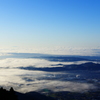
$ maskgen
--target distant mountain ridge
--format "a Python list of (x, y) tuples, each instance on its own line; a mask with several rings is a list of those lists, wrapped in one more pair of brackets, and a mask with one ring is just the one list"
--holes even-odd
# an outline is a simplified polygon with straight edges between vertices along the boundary
[(11, 87), (11, 89), (9, 91), (5, 89), (4, 90), (2, 86), (0, 89), (0, 100), (57, 100), (49, 96), (47, 96), (43, 94), (36, 92), (32, 91), (34, 92), (22, 93), (14, 91), (13, 87)]
[[(50, 67), (42, 68), (37, 68), (32, 66), (26, 67), (18, 67), (21, 69), (30, 70), (34, 70), (47, 71), (53, 72), (58, 71), (62, 71), (75, 70), (100, 70), (100, 64), (98, 64), (91, 62), (87, 62), (89, 63), (86, 63), (78, 65), (77, 64), (65, 65), (60, 64), (61, 65), (64, 67), (52, 67), (48, 68)], [(56, 66), (57, 66), (57, 65), (56, 64)], [(58, 65), (59, 65), (59, 64), (58, 64)]]

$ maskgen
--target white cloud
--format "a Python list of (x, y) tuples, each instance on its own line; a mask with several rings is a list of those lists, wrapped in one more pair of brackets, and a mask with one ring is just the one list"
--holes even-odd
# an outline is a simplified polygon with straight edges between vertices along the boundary
[[(70, 81), (59, 81), (58, 79), (58, 82), (55, 78), (55, 80), (51, 80), (41, 79), (42, 76), (43, 78), (46, 74), (50, 75), (51, 74), (55, 75), (53, 74), (57, 75), (55, 74), (59, 75), (64, 74), (66, 73), (58, 73), (60, 72), (55, 73), (51, 72), (35, 71), (22, 70), (18, 69), (0, 69), (0, 86), (4, 86), (2, 87), (9, 89), (10, 87), (14, 87), (15, 90), (21, 92), (25, 93), (26, 92), (33, 91), (37, 91), (42, 89), (47, 88), (53, 91), (75, 91), (79, 92), (82, 91), (82, 92), (90, 89), (94, 89), (96, 88), (93, 84), (85, 83), (81, 83), (73, 81), (72, 82)], [(28, 81), (25, 79), (31, 80), (33, 81)], [(40, 76), (40, 80), (39, 78)]]
[[(46, 74), (51, 74), (50, 72), (36, 71), (32, 71), (24, 70), (16, 68), (17, 67), (25, 67), (29, 66), (40, 67), (61, 67), (61, 65), (59, 66), (52, 66), (50, 65), (61, 64), (67, 64), (65, 65), (74, 64), (79, 64), (84, 63), (87, 61), (70, 62), (53, 62), (42, 59), (36, 59), (28, 58), (30, 59), (23, 58), (25, 59), (13, 58), (8, 58), (4, 59), (0, 59), (0, 67), (3, 67), (1, 68), (0, 69), (0, 86), (5, 86), (6, 88), (10, 88), (8, 87), (13, 86), (17, 91), (24, 92), (32, 91), (41, 89), (46, 88), (51, 89), (55, 91), (83, 91), (88, 89), (92, 89), (96, 87), (92, 84), (82, 83), (64, 81), (48, 80), (38, 80), (38, 78)], [(41, 48), (36, 49), (32, 48), (27, 49), (23, 48), (24, 49), (17, 47), (16, 49), (12, 48), (13, 49), (2, 49), (0, 52), (1, 52), (1, 56), (8, 56), (10, 55), (6, 52), (11, 52), (34, 53), (56, 54), (71, 55), (97, 55), (100, 49), (96, 50), (98, 52), (94, 52), (96, 51), (92, 49), (72, 48), (61, 47), (49, 48)], [(29, 82), (24, 80), (25, 77), (29, 77), (32, 81)], [(57, 74), (63, 74), (61, 73), (54, 73)]]
[(8, 58), (4, 59), (1, 59), (0, 62), (0, 67), (8, 67), (12, 68), (17, 67), (25, 67), (29, 66), (40, 67), (51, 67), (51, 64), (58, 64), (58, 62), (52, 62), (42, 59), (26, 59), (12, 58)]
[(54, 91), (66, 91), (77, 92), (81, 92), (86, 91), (90, 89), (96, 89), (96, 87), (92, 84), (84, 83), (70, 82), (66, 81), (68, 82), (58, 81), (53, 81), (55, 80), (52, 81), (48, 80), (50, 81), (46, 80), (37, 81), (39, 80), (29, 83), (24, 84), (26, 83), (24, 83), (21, 88), (16, 89), (21, 92), (25, 92), (23, 93), (27, 92), (32, 91), (38, 91), (46, 88), (51, 90)]
[(86, 48), (78, 47), (66, 47), (56, 46), (54, 47), (16, 47), (2, 48), (0, 50), (1, 54), (2, 52), (5, 53), (10, 52), (10, 53), (14, 52), (19, 53), (37, 53), (50, 54), (65, 55), (90, 55), (88, 56), (96, 55), (100, 55), (100, 47), (96, 47), (90, 48), (86, 47), (88, 48), (84, 47)]
[[(62, 67), (62, 65), (56, 65), (59, 64), (63, 64), (67, 65), (74, 64), (80, 64), (85, 63), (90, 61), (83, 61), (69, 62), (59, 62), (61, 61), (58, 62), (50, 61), (42, 59), (37, 59), (29, 58), (25, 59), (27, 58), (23, 59), (19, 58), (7, 58), (5, 59), (1, 59), (0, 62), (0, 67), (5, 68), (10, 67), (8, 68), (22, 67), (26, 67), (30, 66), (43, 68), (41, 67)], [(55, 66), (52, 66), (53, 65)]]

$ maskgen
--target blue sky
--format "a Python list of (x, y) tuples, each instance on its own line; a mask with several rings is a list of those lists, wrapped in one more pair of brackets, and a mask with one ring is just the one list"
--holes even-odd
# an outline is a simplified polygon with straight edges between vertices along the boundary
[(45, 47), (47, 46), (52, 47), (57, 46), (61, 46), (68, 47), (66, 46), (73, 47), (96, 47), (100, 46), (100, 0), (0, 0), (0, 46), (5, 46), (3, 47), (12, 46), (26, 46), (33, 47), (31, 46), (41, 47)]

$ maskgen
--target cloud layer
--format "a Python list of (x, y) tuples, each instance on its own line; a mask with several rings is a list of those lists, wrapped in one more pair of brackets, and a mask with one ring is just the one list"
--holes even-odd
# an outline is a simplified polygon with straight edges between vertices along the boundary
[(80, 92), (85, 91), (91, 89), (96, 89), (96, 88), (93, 84), (87, 83), (81, 83), (73, 81), (67, 81), (53, 80), (51, 79), (52, 80), (40, 79), (45, 76), (43, 75), (49, 74), (53, 75), (54, 74), (59, 74), (59, 75), (63, 73), (50, 73), (38, 71), (28, 71), (17, 69), (2, 69), (1, 71), (0, 69), (1, 74), (0, 72), (0, 86), (4, 86), (4, 87), (8, 88), (12, 86), (14, 87), (14, 89), (20, 92), (25, 92), (23, 93), (31, 91), (37, 91), (41, 90), (45, 88), (47, 88), (53, 91), (73, 91), (71, 92), (75, 91)]
[(88, 62), (91, 62), (89, 61), (84, 61), (86, 60), (81, 61), (77, 61), (71, 62), (73, 61), (69, 62), (71, 61), (67, 62), (54, 61), (50, 61), (43, 59), (28, 58), (23, 58), (25, 59), (19, 58), (7, 58), (5, 59), (1, 59), (0, 62), (0, 67), (3, 68), (1, 67), (6, 68), (8, 68), (6, 67), (11, 68), (24, 67), (31, 66), (39, 68), (40, 66), (40, 68), (45, 67), (62, 67), (62, 65), (56, 65), (59, 64), (69, 65), (72, 64), (80, 64)]
[[(68, 62), (58, 62), (50, 61), (42, 59), (26, 58), (6, 58), (4, 59), (0, 59), (0, 86), (5, 86), (3, 87), (8, 88), (12, 86), (14, 87), (14, 89), (20, 92), (22, 92), (37, 91), (46, 88), (47, 88), (54, 91), (85, 91), (89, 89), (92, 89), (97, 88), (92, 84), (83, 82), (83, 83), (78, 82), (74, 81), (64, 81), (60, 80), (63, 79), (63, 75), (65, 78), (68, 73), (70, 75), (74, 73), (56, 72), (47, 72), (41, 71), (27, 70), (19, 69), (19, 67), (26, 67), (30, 66), (40, 68), (48, 67), (62, 67), (62, 65), (59, 65), (57, 66), (57, 64), (63, 64), (67, 65), (74, 64), (79, 64), (87, 62), (85, 61)], [(56, 66), (51, 66), (54, 65)]]
[(54, 46), (56, 47), (16, 47), (2, 48), (0, 50), (1, 54), (4, 54), (9, 52), (13, 53), (11, 52), (22, 53), (36, 53), (51, 54), (66, 55), (84, 55), (88, 56), (87, 55), (92, 56), (95, 55), (93, 56), (97, 55), (96, 56), (100, 55), (100, 47), (92, 47), (94, 48), (90, 47), (92, 48), (87, 47), (86, 49), (86, 47), (84, 48), (80, 47), (82, 48), (78, 47), (66, 47), (62, 46), (64, 47), (58, 46)]

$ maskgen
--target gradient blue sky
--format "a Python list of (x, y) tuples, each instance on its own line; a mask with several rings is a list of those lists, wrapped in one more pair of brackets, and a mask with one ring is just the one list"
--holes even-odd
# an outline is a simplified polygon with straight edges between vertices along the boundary
[(100, 0), (0, 0), (0, 46), (5, 46), (3, 47), (10, 46), (27, 46), (31, 47), (34, 46), (38, 47), (41, 46), (43, 47), (48, 46), (52, 47), (53, 46), (57, 46), (84, 47), (96, 47), (100, 46)]

